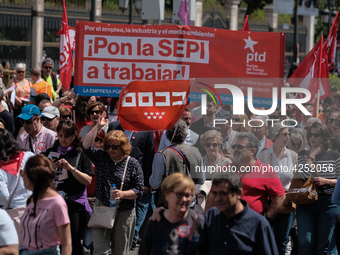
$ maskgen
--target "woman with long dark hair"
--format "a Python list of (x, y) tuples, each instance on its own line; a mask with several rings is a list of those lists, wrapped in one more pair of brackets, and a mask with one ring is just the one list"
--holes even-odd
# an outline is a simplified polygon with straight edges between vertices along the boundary
[(94, 175), (93, 167), (91, 162), (81, 149), (81, 139), (76, 124), (72, 121), (68, 120), (60, 122), (56, 129), (58, 137), (53, 147), (48, 150), (45, 154), (48, 157), (52, 159), (53, 165), (57, 171), (57, 176), (56, 187), (59, 193), (65, 198), (71, 223), (72, 244), (73, 250), (72, 254), (78, 255), (85, 254), (81, 242), (91, 210), (87, 198), (86, 188), (91, 182)]
[[(22, 229), (23, 244), (19, 254), (24, 255), (29, 254), (29, 252), (35, 251), (34, 254), (55, 255), (71, 255), (72, 248), (71, 244), (70, 221), (67, 212), (67, 207), (65, 201), (57, 192), (54, 187), (54, 179), (56, 174), (49, 159), (40, 154), (32, 157), (27, 162), (25, 168), (22, 174), (26, 188), (33, 191), (33, 196), (29, 199), (28, 204), (21, 221)], [(62, 248), (62, 253), (60, 253), (60, 244)]]

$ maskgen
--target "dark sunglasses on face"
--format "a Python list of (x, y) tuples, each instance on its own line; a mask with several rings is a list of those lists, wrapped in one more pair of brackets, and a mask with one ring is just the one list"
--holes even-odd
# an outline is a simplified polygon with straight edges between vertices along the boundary
[(235, 144), (231, 146), (233, 150), (234, 149), (236, 148), (238, 150), (243, 150), (244, 148), (248, 148), (248, 146), (238, 145), (239, 144)]
[(191, 118), (187, 117), (185, 118), (182, 119), (184, 120), (191, 120)]
[(51, 118), (53, 119), (50, 118), (41, 116), (41, 121), (49, 121), (49, 122), (56, 118), (57, 117)]
[(71, 119), (72, 116), (70, 115), (62, 115), (62, 118), (65, 119)]
[(308, 137), (310, 137), (310, 138), (314, 136), (316, 138), (318, 138), (322, 135), (319, 133), (308, 133)]
[(212, 146), (214, 148), (215, 148), (219, 145), (216, 143), (206, 143), (206, 147), (209, 148)]
[(96, 137), (95, 140), (95, 142), (100, 142), (98, 141), (102, 142), (104, 140), (98, 137)]
[(92, 115), (96, 113), (98, 115), (102, 113), (100, 110), (93, 110), (95, 111), (91, 111), (90, 114)]
[(301, 147), (302, 146), (302, 142), (298, 143), (293, 143), (292, 141), (292, 146), (295, 147)]
[(25, 71), (16, 71), (18, 74), (25, 73)]
[(172, 190), (172, 193), (174, 193), (178, 199), (182, 199), (184, 197), (188, 199), (192, 197), (192, 195), (188, 193), (180, 192), (173, 192)]
[(28, 120), (20, 119), (20, 122), (23, 126), (26, 122), (27, 125), (31, 125), (37, 118), (32, 118)]
[(116, 150), (121, 146), (113, 145), (107, 145), (106, 144), (105, 149), (108, 150), (111, 148), (112, 150)]
[(52, 67), (50, 66), (44, 66), (44, 69), (52, 69)]

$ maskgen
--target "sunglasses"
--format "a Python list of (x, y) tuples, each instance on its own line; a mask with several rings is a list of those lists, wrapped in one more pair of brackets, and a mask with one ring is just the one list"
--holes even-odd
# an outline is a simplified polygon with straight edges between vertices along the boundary
[(70, 115), (62, 115), (62, 118), (65, 119), (71, 119), (73, 117)]
[(56, 118), (57, 117), (51, 118), (53, 119), (50, 118), (41, 116), (41, 121), (49, 121), (49, 122)]
[(210, 148), (212, 145), (214, 149), (215, 148), (219, 145), (216, 143), (207, 143), (204, 145), (208, 148)]
[(102, 142), (104, 140), (102, 138), (96, 137), (95, 140), (95, 142), (100, 142), (98, 141)]
[(173, 192), (172, 190), (172, 193), (174, 193), (178, 199), (182, 199), (184, 197), (188, 199), (189, 199), (193, 196), (191, 194), (182, 192)]
[(185, 118), (182, 119), (184, 120), (191, 120), (191, 118), (187, 117)]
[(44, 66), (44, 69), (52, 69), (52, 67), (50, 66)]
[(116, 150), (121, 146), (113, 145), (107, 145), (106, 144), (105, 149), (108, 150), (111, 148), (112, 150)]
[(37, 118), (32, 118), (28, 120), (20, 119), (21, 126), (22, 124), (23, 126), (26, 122), (27, 125), (31, 125)]
[(16, 71), (18, 74), (25, 73), (25, 71)]
[(98, 115), (102, 113), (103, 112), (99, 110), (95, 110), (90, 112), (91, 115), (96, 114)]
[(236, 148), (238, 150), (243, 150), (245, 148), (250, 148), (248, 146), (238, 145), (239, 144), (235, 144), (231, 146), (233, 150), (234, 149)]
[(308, 133), (308, 137), (310, 137), (310, 138), (314, 136), (316, 138), (318, 138), (322, 135), (319, 133)]
[(292, 141), (292, 146), (295, 147), (301, 147), (302, 146), (302, 142), (298, 143), (293, 143)]

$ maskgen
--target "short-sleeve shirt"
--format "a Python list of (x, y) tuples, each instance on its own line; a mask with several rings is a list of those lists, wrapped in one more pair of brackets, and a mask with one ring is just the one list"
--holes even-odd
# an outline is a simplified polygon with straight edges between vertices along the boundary
[(23, 240), (23, 246), (29, 251), (45, 249), (52, 248), (60, 244), (61, 242), (58, 232), (58, 227), (65, 225), (70, 223), (67, 206), (65, 200), (59, 195), (49, 197), (38, 200), (36, 206), (36, 218), (30, 214), (33, 212), (34, 204), (32, 201), (27, 207), (21, 219), (22, 234)]
[(19, 244), (18, 237), (15, 226), (13, 221), (4, 209), (0, 209), (0, 234), (1, 232), (0, 239), (0, 247), (4, 246), (11, 245)]

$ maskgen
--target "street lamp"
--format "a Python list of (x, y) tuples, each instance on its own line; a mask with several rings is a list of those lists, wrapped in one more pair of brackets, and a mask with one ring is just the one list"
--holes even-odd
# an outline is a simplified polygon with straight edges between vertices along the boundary
[(330, 31), (331, 25), (333, 22), (337, 12), (335, 10), (331, 11), (332, 7), (332, 0), (328, 0), (328, 9), (327, 7), (321, 11), (321, 19), (322, 23), (327, 24), (328, 24), (328, 32)]

